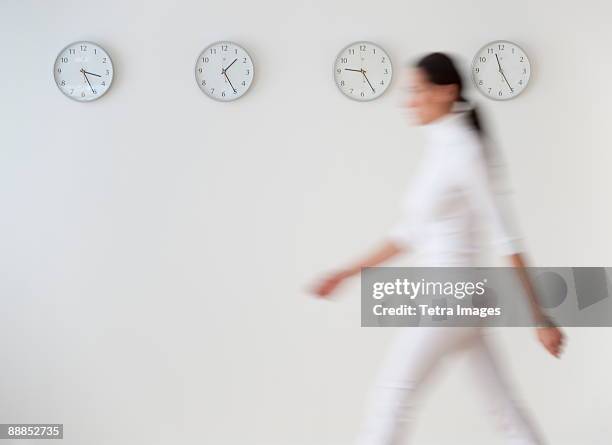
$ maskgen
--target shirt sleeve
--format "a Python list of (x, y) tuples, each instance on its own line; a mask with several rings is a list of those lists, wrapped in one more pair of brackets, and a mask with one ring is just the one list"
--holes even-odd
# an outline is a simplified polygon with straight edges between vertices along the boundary
[(491, 235), (494, 246), (504, 255), (511, 255), (523, 252), (523, 241), (515, 219), (514, 218), (511, 200), (511, 192), (505, 172), (505, 166), (501, 163), (487, 165), (487, 161), (483, 155), (482, 147), (477, 147), (479, 153), (473, 153), (469, 158), (467, 166), (463, 171), (468, 196), (471, 203), (482, 218), (484, 224)]

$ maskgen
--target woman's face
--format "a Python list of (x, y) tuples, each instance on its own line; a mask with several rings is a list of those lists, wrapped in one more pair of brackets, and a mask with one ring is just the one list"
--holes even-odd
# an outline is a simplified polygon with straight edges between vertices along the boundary
[(408, 93), (405, 105), (412, 113), (417, 123), (421, 125), (425, 125), (450, 112), (457, 97), (457, 85), (437, 85), (430, 82), (424, 72), (420, 68), (408, 70)]

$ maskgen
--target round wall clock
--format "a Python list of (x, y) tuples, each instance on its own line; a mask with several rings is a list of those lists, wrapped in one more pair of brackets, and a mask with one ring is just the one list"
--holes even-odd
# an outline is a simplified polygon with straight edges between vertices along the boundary
[(370, 42), (355, 42), (342, 49), (335, 60), (334, 69), (334, 79), (341, 92), (348, 97), (360, 101), (368, 101), (380, 97), (390, 85), (392, 78), (392, 66), (390, 58), (380, 46)]
[(231, 101), (239, 98), (247, 92), (253, 82), (254, 69), (252, 60), (244, 48), (232, 42), (223, 41), (212, 44), (202, 51), (197, 60), (195, 68), (196, 81), (203, 92), (213, 99), (221, 101)]
[(488, 98), (499, 100), (506, 100), (514, 98), (523, 92), (529, 82), (531, 71), (530, 62), (525, 52), (516, 44), (508, 41), (498, 40), (490, 43), (482, 47), (474, 57), (472, 65), (472, 78), (477, 89)]
[(60, 91), (70, 98), (82, 102), (88, 102), (99, 98), (105, 94), (112, 84), (114, 72), (111, 59), (105, 50), (95, 43), (83, 41), (79, 41), (66, 46), (57, 56), (54, 67), (54, 75), (55, 81)]

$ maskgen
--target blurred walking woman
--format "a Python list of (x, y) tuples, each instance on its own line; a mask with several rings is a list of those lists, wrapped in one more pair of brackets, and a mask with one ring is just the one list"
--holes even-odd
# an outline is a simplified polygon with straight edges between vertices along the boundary
[[(410, 73), (410, 96), (407, 104), (419, 124), (424, 126), (428, 142), (424, 157), (404, 202), (404, 217), (391, 231), (387, 239), (376, 251), (352, 265), (329, 276), (315, 287), (315, 293), (322, 298), (328, 296), (346, 279), (360, 273), (362, 268), (375, 266), (405, 251), (419, 254), (420, 266), (477, 266), (479, 228), (488, 227), (500, 252), (509, 258), (522, 280), (537, 324), (536, 332), (539, 340), (552, 355), (559, 356), (563, 337), (561, 331), (547, 321), (536, 303), (535, 295), (526, 274), (518, 237), (514, 234), (490, 184), (491, 179), (486, 141), (475, 108), (469, 106), (462, 94), (462, 79), (451, 58), (441, 53), (432, 53), (421, 59)], [(368, 415), (359, 438), (359, 445), (402, 445), (412, 423), (418, 392), (441, 360), (457, 350), (469, 355), (473, 374), (486, 399), (502, 433), (511, 445), (539, 445), (543, 443), (534, 427), (515, 401), (489, 346), (483, 327), (418, 327), (400, 329), (372, 392)]]

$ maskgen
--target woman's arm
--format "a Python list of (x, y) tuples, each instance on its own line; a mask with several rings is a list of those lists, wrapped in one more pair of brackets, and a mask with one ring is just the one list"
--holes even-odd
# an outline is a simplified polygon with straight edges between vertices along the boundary
[(538, 302), (536, 294), (526, 270), (525, 262), (522, 255), (517, 253), (510, 256), (510, 260), (513, 267), (515, 268), (520, 280), (527, 295), (529, 304), (533, 315), (536, 326), (545, 326), (549, 321), (542, 311)]
[(386, 241), (376, 249), (365, 257), (351, 265), (343, 269), (337, 271), (331, 274), (320, 282), (315, 285), (313, 291), (316, 296), (321, 297), (328, 297), (338, 286), (344, 280), (360, 273), (363, 268), (372, 267), (376, 266), (388, 260), (402, 252), (403, 248), (398, 244), (392, 241)]
[(562, 345), (563, 347), (564, 336), (560, 329), (556, 327), (546, 315), (542, 311), (538, 302), (537, 296), (527, 272), (525, 262), (521, 254), (517, 253), (510, 256), (511, 263), (517, 272), (527, 295), (528, 299), (537, 329), (537, 335), (540, 342), (550, 353), (556, 357), (560, 356)]
[(560, 329), (553, 325), (542, 311), (538, 302), (537, 295), (528, 276), (524, 259), (521, 253), (522, 249), (520, 238), (512, 226), (512, 219), (508, 201), (502, 212), (502, 196), (495, 194), (492, 189), (485, 159), (478, 155), (471, 159), (463, 170), (464, 178), (471, 196), (473, 205), (481, 212), (491, 231), (496, 244), (505, 255), (509, 256), (512, 265), (516, 270), (527, 295), (529, 305), (537, 328), (536, 332), (539, 341), (553, 356), (559, 357), (563, 341), (563, 335)]

